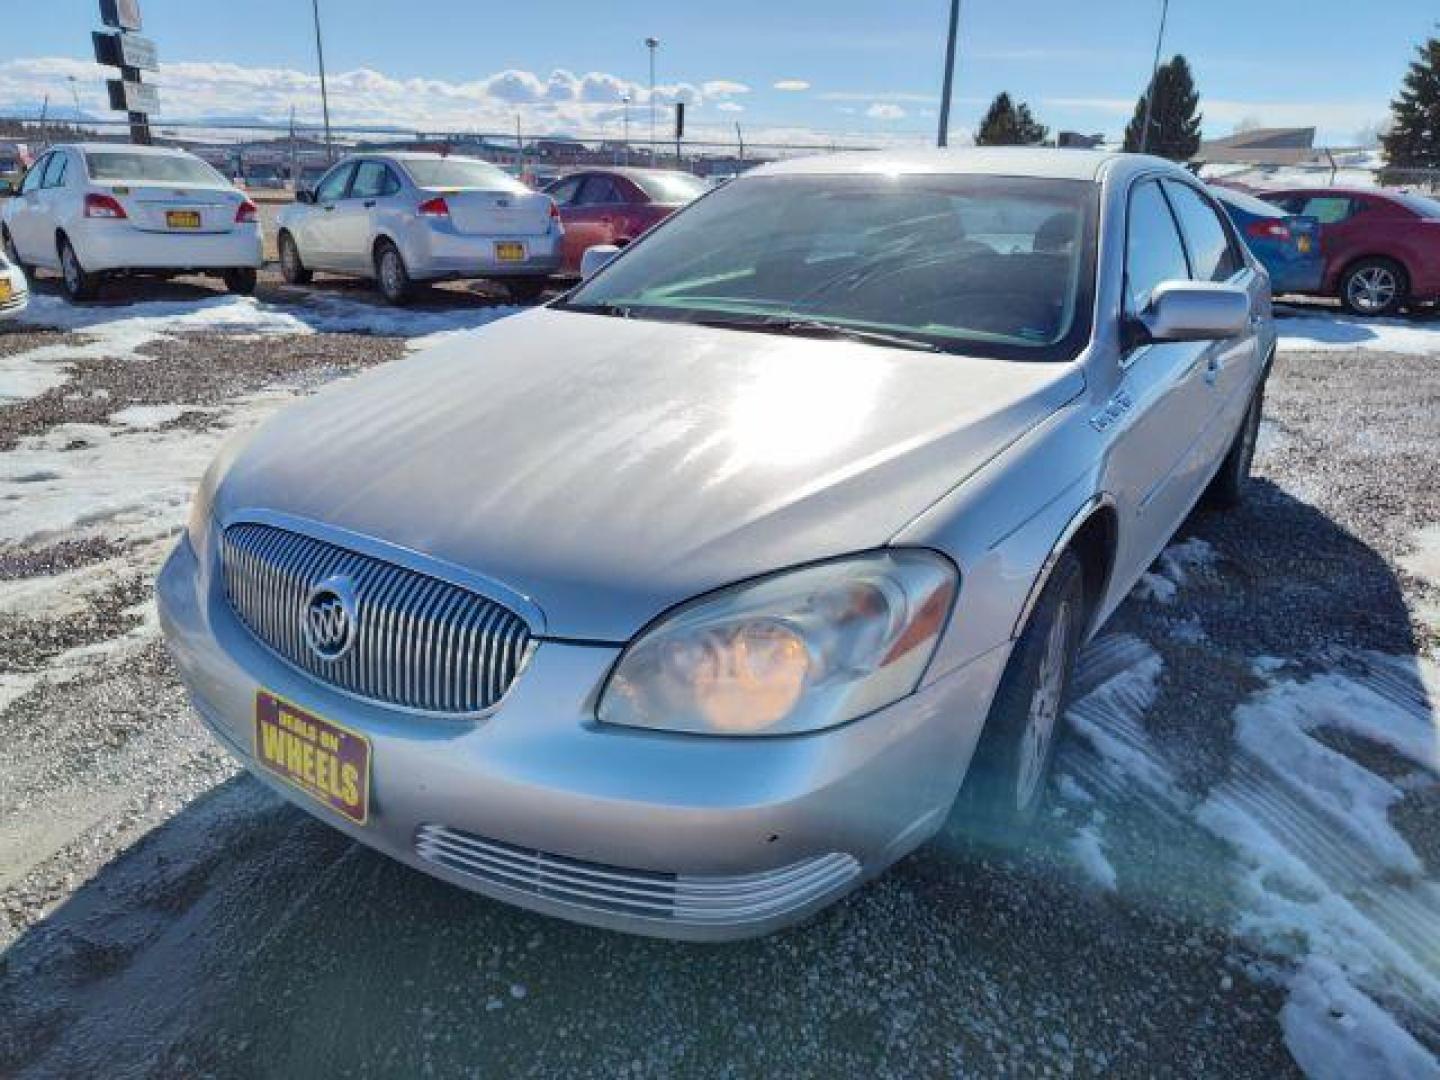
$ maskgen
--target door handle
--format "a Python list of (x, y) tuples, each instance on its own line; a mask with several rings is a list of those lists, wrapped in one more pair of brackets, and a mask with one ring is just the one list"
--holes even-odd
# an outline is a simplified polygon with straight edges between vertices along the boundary
[(1205, 381), (1211, 385), (1215, 384), (1223, 367), (1223, 363), (1219, 357), (1212, 355), (1207, 361), (1204, 376)]
[(366, 208), (373, 208), (376, 204), (376, 200), (372, 199), (363, 201), (363, 206)]
[(328, 204), (321, 207), (326, 212), (332, 212), (335, 208), (334, 204)]

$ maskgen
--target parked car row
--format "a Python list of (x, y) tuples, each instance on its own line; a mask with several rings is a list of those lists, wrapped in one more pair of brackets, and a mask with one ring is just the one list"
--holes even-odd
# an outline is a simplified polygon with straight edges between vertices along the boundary
[(1392, 316), (1412, 304), (1440, 302), (1440, 201), (1415, 194), (1370, 189), (1314, 188), (1257, 192), (1252, 196), (1215, 186), (1213, 190), (1272, 277), (1276, 292), (1335, 297), (1353, 315)]

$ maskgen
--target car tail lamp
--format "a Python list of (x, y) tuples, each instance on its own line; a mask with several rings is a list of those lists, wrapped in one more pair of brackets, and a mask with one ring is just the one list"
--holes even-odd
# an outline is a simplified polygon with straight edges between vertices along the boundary
[(258, 219), (258, 207), (248, 199), (241, 202), (237, 207), (234, 220), (236, 224), (255, 223)]
[(1285, 241), (1290, 240), (1290, 229), (1283, 221), (1275, 219), (1257, 219), (1248, 224), (1245, 231), (1248, 236), (1255, 238)]
[(432, 218), (449, 218), (448, 204), (443, 197), (437, 196), (421, 203), (416, 210), (417, 216)]
[(127, 215), (123, 207), (114, 197), (104, 194), (91, 193), (85, 196), (84, 205), (84, 216), (88, 218), (115, 219), (126, 219)]
[(549, 207), (549, 217), (553, 220), (558, 220), (561, 216), (557, 204), (551, 199)]

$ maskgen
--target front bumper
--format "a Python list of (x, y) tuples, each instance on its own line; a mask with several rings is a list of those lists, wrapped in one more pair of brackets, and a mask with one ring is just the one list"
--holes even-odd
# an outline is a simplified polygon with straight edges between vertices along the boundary
[(152, 232), (138, 229), (124, 221), (95, 220), (78, 224), (68, 232), (83, 267), (91, 272), (121, 270), (222, 270), (236, 268), (260, 268), (263, 261), (262, 239), (259, 226), (240, 227), (229, 233)]
[(29, 294), (26, 279), (21, 271), (13, 266), (0, 270), (0, 278), (10, 282), (10, 294), (6, 299), (0, 300), (0, 319), (11, 318), (19, 315), (27, 307)]
[[(603, 728), (593, 720), (596, 698), (619, 651), (616, 647), (544, 641), (497, 711), (479, 720), (437, 719), (353, 699), (300, 673), (273, 655), (234, 617), (216, 581), (218, 571), (184, 539), (159, 574), (157, 593), (166, 638), (198, 711), (215, 735), (263, 781), (316, 816), (394, 858), (457, 885), (546, 914), (629, 932), (693, 940), (722, 940), (760, 935), (804, 918), (911, 851), (940, 827), (958, 788), (1008, 652), (999, 648), (880, 713), (827, 732), (794, 738), (724, 739)], [(255, 692), (260, 687), (369, 736), (372, 746), (370, 819), (358, 826), (291, 788), (254, 762), (252, 733)]]

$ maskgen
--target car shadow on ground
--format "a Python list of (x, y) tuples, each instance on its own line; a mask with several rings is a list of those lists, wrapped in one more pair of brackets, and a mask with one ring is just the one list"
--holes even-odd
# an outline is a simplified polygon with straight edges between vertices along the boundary
[[(124, 852), (7, 950), (0, 968), (0, 1073), (60, 1075), (107, 1071), (157, 1075), (568, 1074), (1008, 1074), (1047, 1067), (1140, 1076), (1177, 1061), (1177, 1073), (1270, 1077), (1295, 1075), (1276, 1020), (1285, 995), (1232, 937), (1237, 905), (1226, 846), (1122, 776), (1085, 806), (1054, 796), (1054, 809), (1029, 838), (978, 838), (956, 827), (808, 923), (762, 940), (706, 947), (631, 937), (544, 918), (450, 887), (354, 844), (242, 775), (216, 787)], [(1105, 629), (1079, 678), (1085, 693), (1113, 678), (1117, 639), (1144, 643), (1164, 661), (1156, 698), (1138, 719), (1160, 763), (1194, 799), (1230, 775), (1232, 710), (1259, 686), (1253, 661), (1263, 654), (1311, 668), (1336, 648), (1415, 656), (1402, 589), (1387, 561), (1342, 526), (1264, 481), (1244, 508), (1231, 515), (1196, 514), (1181, 535), (1210, 543), (1218, 557), (1167, 605), (1131, 598)], [(1102, 810), (1117, 889), (1098, 888), (1075, 864), (1073, 817)], [(1070, 744), (1060, 770), (1084, 778), (1093, 747)], [(1175, 630), (1201, 620), (1204, 639)]]

